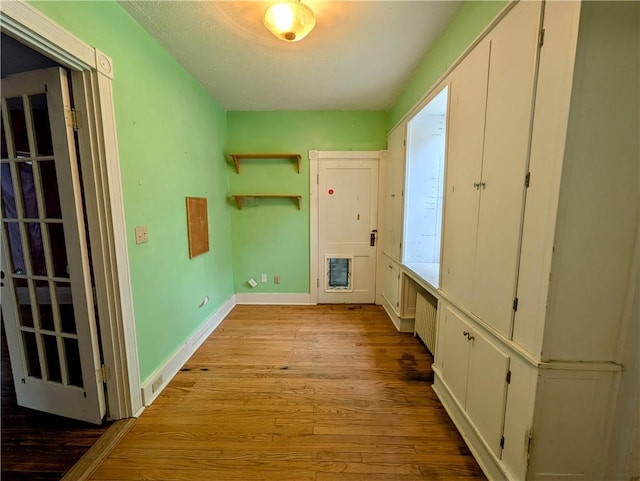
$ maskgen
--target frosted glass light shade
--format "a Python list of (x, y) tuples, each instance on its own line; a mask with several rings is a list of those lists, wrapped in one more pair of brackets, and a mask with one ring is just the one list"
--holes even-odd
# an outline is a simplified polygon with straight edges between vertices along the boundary
[(298, 41), (302, 39), (314, 28), (316, 21), (315, 16), (309, 7), (299, 1), (284, 1), (270, 6), (266, 11), (264, 17), (264, 25), (278, 38), (285, 41), (292, 42)]

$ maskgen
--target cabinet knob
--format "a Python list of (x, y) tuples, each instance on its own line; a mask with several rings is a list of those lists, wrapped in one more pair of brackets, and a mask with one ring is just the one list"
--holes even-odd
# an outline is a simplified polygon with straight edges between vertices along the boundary
[(463, 336), (467, 337), (469, 336), (469, 332), (467, 331), (463, 331)]

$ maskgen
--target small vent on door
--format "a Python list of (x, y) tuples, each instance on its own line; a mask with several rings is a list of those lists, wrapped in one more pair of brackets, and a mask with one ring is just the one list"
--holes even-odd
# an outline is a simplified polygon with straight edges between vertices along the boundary
[(331, 291), (352, 292), (352, 277), (353, 257), (330, 256), (326, 256), (326, 280), (325, 291)]

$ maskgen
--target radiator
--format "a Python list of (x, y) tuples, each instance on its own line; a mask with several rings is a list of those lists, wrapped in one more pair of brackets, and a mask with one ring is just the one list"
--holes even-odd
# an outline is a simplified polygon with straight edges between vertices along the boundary
[(437, 307), (437, 299), (425, 292), (418, 292), (416, 300), (415, 325), (415, 333), (424, 343), (431, 354), (435, 356)]

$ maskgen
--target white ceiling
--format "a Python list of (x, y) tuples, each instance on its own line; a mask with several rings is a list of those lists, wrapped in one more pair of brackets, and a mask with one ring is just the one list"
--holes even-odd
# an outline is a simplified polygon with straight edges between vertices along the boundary
[(289, 43), (276, 39), (262, 24), (263, 13), (272, 1), (138, 1), (120, 0), (120, 4), (154, 37), (228, 110), (386, 110), (390, 108), (421, 61), (458, 12), (464, 2), (427, 0), (345, 1), (310, 0), (306, 2), (316, 13), (317, 21), (315, 29), (302, 41)]

